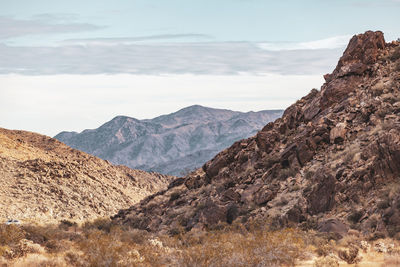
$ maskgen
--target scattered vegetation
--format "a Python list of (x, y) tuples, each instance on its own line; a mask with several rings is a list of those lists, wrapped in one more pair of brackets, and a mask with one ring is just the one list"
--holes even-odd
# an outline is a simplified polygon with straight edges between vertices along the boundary
[(340, 259), (344, 260), (346, 263), (351, 264), (355, 264), (362, 260), (361, 259), (358, 255), (359, 253), (359, 249), (356, 247), (353, 246), (346, 249), (339, 250), (339, 252), (338, 254)]
[[(71, 222), (62, 222), (58, 225), (40, 226), (36, 225), (8, 226), (0, 226), (0, 256), (3, 262), (15, 262), (19, 261), (34, 266), (177, 266), (248, 266), (293, 265), (295, 261), (304, 257), (306, 243), (303, 239), (304, 232), (292, 229), (286, 229), (278, 231), (271, 231), (265, 228), (247, 229), (238, 224), (222, 227), (218, 230), (206, 231), (193, 231), (186, 234), (184, 230), (168, 235), (154, 235), (144, 231), (112, 225), (110, 220), (104, 218), (78, 226)], [(36, 261), (26, 257), (30, 253), (37, 254)]]
[(0, 225), (0, 264), (16, 266), (292, 266), (311, 261), (314, 266), (338, 266), (343, 263), (354, 264), (362, 261), (362, 256), (371, 253), (388, 253), (384, 263), (393, 266), (398, 263), (399, 248), (385, 241), (360, 241), (359, 237), (351, 236), (338, 241), (330, 239), (328, 235), (319, 234), (312, 231), (307, 232), (296, 229), (288, 228), (277, 230), (271, 230), (259, 223), (250, 224), (246, 227), (238, 222), (230, 225), (226, 224), (209, 231), (195, 230), (188, 232), (178, 227), (168, 235), (152, 234), (144, 231), (111, 224), (110, 219), (101, 218), (94, 221), (80, 225), (67, 221), (63, 221), (58, 225)]

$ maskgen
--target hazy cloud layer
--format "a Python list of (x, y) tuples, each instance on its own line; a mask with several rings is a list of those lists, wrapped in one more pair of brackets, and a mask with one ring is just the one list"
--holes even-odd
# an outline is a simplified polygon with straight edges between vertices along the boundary
[(263, 49), (272, 51), (289, 50), (306, 50), (325, 49), (329, 49), (344, 48), (348, 43), (352, 36), (350, 35), (344, 35), (342, 36), (337, 36), (320, 40), (311, 41), (307, 42), (283, 42), (263, 43), (259, 43), (259, 47)]
[(252, 43), (211, 43), (184, 43), (162, 44), (148, 44), (144, 45), (130, 44), (100, 45), (96, 44), (78, 45), (65, 45), (58, 47), (17, 47), (0, 44), (0, 62), (4, 62), (0, 68), (0, 74), (16, 73), (30, 75), (67, 74), (99, 74), (103, 73), (112, 74), (122, 73), (137, 74), (183, 74), (187, 73), (198, 74), (212, 74), (219, 75), (245, 73), (265, 73), (288, 74), (321, 74), (332, 71), (344, 48), (326, 49), (291, 50), (271, 51)]
[(67, 22), (59, 23), (60, 18), (53, 15), (47, 14), (43, 14), (32, 19), (28, 20), (17, 19), (10, 17), (0, 16), (0, 39), (6, 39), (28, 35), (43, 34), (51, 34), (60, 33), (75, 32), (90, 31), (100, 29), (104, 27), (91, 24), (87, 23), (77, 23)]
[(105, 45), (110, 44), (127, 44), (144, 41), (152, 41), (178, 39), (184, 39), (188, 38), (193, 39), (213, 39), (213, 37), (209, 35), (199, 34), (189, 33), (191, 34), (168, 34), (154, 35), (146, 36), (132, 37), (110, 38), (104, 38), (74, 39), (70, 39), (60, 42), (66, 44), (84, 45), (93, 44), (101, 44)]

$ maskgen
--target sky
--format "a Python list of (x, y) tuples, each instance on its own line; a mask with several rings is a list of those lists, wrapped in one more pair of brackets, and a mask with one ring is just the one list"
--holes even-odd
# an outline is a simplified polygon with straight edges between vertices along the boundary
[(351, 37), (367, 30), (382, 30), (387, 42), (400, 37), (399, 18), (400, 0), (339, 0), (335, 1), (315, 0), (284, 0), (278, 1), (256, 0), (100, 0), (70, 1), (48, 0), (0, 0), (0, 127), (33, 131), (52, 136), (62, 131), (81, 131), (88, 128), (95, 128), (118, 115), (124, 115), (144, 119), (176, 111), (181, 108), (195, 104), (241, 111), (272, 109), (284, 109), (314, 88), (319, 88), (323, 83), (322, 75), (332, 71)]

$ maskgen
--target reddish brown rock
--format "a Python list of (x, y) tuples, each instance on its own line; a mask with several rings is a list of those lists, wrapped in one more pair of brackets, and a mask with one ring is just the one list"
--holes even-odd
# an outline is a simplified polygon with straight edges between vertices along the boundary
[[(321, 91), (313, 90), (288, 108), (280, 119), (268, 124), (253, 137), (237, 142), (204, 165), (205, 173), (191, 174), (184, 178), (187, 190), (180, 195), (179, 201), (169, 201), (173, 188), (153, 198), (148, 198), (139, 206), (135, 206), (129, 211), (123, 211), (114, 218), (114, 222), (124, 222), (130, 216), (146, 223), (146, 215), (159, 224), (154, 231), (164, 231), (180, 223), (178, 212), (189, 214), (190, 223), (184, 225), (186, 230), (196, 227), (211, 227), (214, 223), (238, 221), (245, 224), (255, 221), (265, 221), (280, 226), (301, 224), (301, 226), (335, 234), (339, 237), (345, 235), (348, 228), (345, 222), (349, 221), (365, 235), (400, 235), (400, 227), (395, 226), (400, 222), (400, 200), (397, 200), (400, 174), (400, 114), (396, 104), (400, 98), (400, 69), (395, 69), (395, 62), (390, 59), (398, 45), (386, 46), (381, 32), (368, 32), (353, 37), (338, 65), (331, 75), (326, 76), (327, 82), (322, 86)], [(162, 207), (162, 216), (159, 210), (151, 207)]]
[(307, 197), (309, 205), (308, 206), (308, 210), (312, 215), (331, 210), (333, 208), (335, 201), (335, 191), (336, 193), (335, 184), (336, 182), (333, 176), (327, 173), (326, 174), (326, 170), (320, 169), (312, 179), (315, 187)]
[(382, 50), (386, 47), (383, 33), (379, 31), (375, 32), (369, 31), (365, 33), (353, 36), (333, 73), (329, 75), (325, 75), (326, 83), (322, 89), (322, 94), (321, 105), (325, 108), (334, 103), (337, 103), (343, 100), (350, 92), (354, 91), (365, 72), (370, 69), (377, 60), (381, 50)]
[(256, 136), (256, 140), (257, 144), (261, 151), (263, 151), (267, 153), (270, 153), (276, 142), (280, 142), (279, 141), (280, 136), (278, 132), (274, 131), (269, 131), (267, 132), (263, 131), (259, 131)]

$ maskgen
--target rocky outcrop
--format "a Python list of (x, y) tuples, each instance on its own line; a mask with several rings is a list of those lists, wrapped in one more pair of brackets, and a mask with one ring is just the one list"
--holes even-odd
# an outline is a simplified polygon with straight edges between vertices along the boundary
[[(267, 222), (273, 226), (294, 225), (344, 235), (350, 227), (370, 236), (399, 235), (398, 221), (400, 208), (397, 204), (400, 191), (400, 112), (399, 108), (400, 94), (400, 57), (395, 56), (400, 50), (400, 42), (385, 43), (382, 32), (368, 32), (353, 37), (333, 73), (325, 76), (326, 81), (319, 90), (314, 90), (285, 110), (283, 116), (268, 124), (253, 137), (239, 141), (217, 155), (200, 169), (185, 177), (183, 183), (126, 210), (122, 210), (112, 218), (116, 222), (152, 231), (173, 232), (180, 227), (188, 231), (194, 228), (210, 228), (238, 221), (245, 224), (256, 221)], [(211, 215), (215, 213), (215, 220), (208, 219)]]
[(171, 114), (165, 115), (149, 120), (142, 120), (121, 116), (117, 117), (94, 130), (86, 130), (81, 133), (62, 132), (54, 137), (72, 147), (102, 158), (116, 164), (122, 164), (132, 168), (174, 175), (182, 175), (201, 166), (222, 150), (231, 145), (236, 141), (253, 135), (267, 123), (274, 120), (282, 115), (282, 110), (269, 110), (243, 113), (227, 110), (210, 108), (195, 105), (183, 109)]
[(361, 35), (355, 35), (350, 41), (347, 48), (339, 61), (337, 66), (332, 74), (325, 75), (324, 77), (327, 82), (322, 89), (322, 93), (321, 106), (327, 106), (339, 102), (349, 93), (355, 90), (354, 85), (358, 85), (366, 72), (371, 72), (381, 53), (381, 52), (386, 46), (385, 40), (382, 32), (376, 32), (368, 31)]
[(9, 218), (32, 221), (37, 220), (41, 222), (47, 222), (64, 219), (80, 221), (106, 216), (110, 216), (122, 208), (127, 208), (153, 193), (166, 188), (173, 177), (130, 169), (124, 166), (113, 166), (108, 162), (71, 148), (52, 138), (34, 133), (22, 131), (13, 131), (0, 128), (0, 219), (5, 221)]

